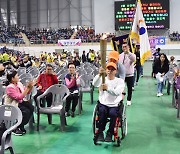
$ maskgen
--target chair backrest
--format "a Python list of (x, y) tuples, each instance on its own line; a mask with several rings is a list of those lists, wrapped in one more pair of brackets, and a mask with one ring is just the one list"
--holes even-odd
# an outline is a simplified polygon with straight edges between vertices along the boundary
[(25, 74), (26, 72), (26, 68), (24, 67), (19, 67), (17, 70), (18, 75), (20, 76), (21, 74)]
[(83, 74), (85, 75), (81, 75), (80, 78), (80, 83), (81, 81), (80, 86), (83, 88), (91, 87), (91, 84), (94, 77), (92, 74)]
[(30, 70), (29, 73), (35, 78), (37, 78), (40, 74), (39, 70), (37, 69), (39, 68), (34, 68)]
[(22, 113), (18, 107), (10, 105), (4, 105), (0, 106), (0, 123), (4, 122), (7, 129), (8, 129), (13, 126), (15, 127), (15, 128), (21, 124), (22, 120)]
[(36, 66), (31, 66), (26, 69), (26, 73), (27, 73), (35, 67)]
[(65, 83), (65, 77), (67, 73), (62, 73), (64, 74), (60, 74), (58, 77), (58, 81), (59, 79), (64, 85)]
[(27, 78), (33, 78), (31, 74), (27, 73), (23, 73), (25, 74), (21, 74), (19, 77), (20, 79)]
[(65, 85), (61, 84), (57, 84), (53, 85), (47, 89), (44, 93), (44, 95), (49, 94), (47, 93), (52, 93), (53, 97), (52, 98), (52, 106), (62, 105), (63, 103), (63, 98), (70, 93), (69, 90)]
[(57, 67), (53, 70), (57, 73), (62, 69), (59, 67)]
[(68, 72), (68, 70), (66, 69), (61, 69), (58, 73), (64, 74), (63, 73), (67, 74)]
[(165, 74), (167, 75), (165, 75), (168, 80), (169, 80), (173, 79), (174, 75), (174, 70), (172, 70), (174, 69), (170, 70)]
[(46, 66), (42, 66), (39, 68), (39, 72), (42, 73), (44, 70), (45, 72)]
[(98, 73), (99, 75), (99, 69), (98, 68), (94, 68), (93, 70), (93, 74), (95, 77)]
[(80, 76), (88, 73), (84, 70), (86, 69), (80, 69), (76, 71), (78, 72)]
[(87, 73), (88, 74), (92, 74), (93, 73), (93, 69), (90, 67), (86, 67), (85, 70)]
[(90, 67), (91, 65), (91, 63), (87, 62), (85, 63), (84, 63), (83, 67), (86, 68), (86, 67)]
[(31, 77), (23, 77), (25, 78), (21, 78), (20, 81), (25, 87), (27, 83), (28, 82), (33, 80), (33, 78)]

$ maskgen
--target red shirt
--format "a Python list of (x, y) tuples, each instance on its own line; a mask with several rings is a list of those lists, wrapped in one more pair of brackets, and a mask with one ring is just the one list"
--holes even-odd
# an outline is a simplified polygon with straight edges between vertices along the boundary
[(41, 74), (40, 75), (38, 78), (37, 84), (38, 86), (42, 86), (41, 92), (42, 91), (43, 92), (51, 86), (55, 84), (58, 84), (58, 80), (56, 75), (49, 74), (45, 73)]

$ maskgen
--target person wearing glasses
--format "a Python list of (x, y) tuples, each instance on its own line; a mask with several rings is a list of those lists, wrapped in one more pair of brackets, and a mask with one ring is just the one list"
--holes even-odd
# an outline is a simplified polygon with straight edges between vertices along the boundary
[(24, 127), (29, 121), (33, 114), (34, 108), (30, 101), (25, 98), (31, 91), (33, 87), (36, 83), (36, 82), (31, 81), (26, 84), (25, 88), (21, 82), (19, 82), (19, 77), (17, 73), (17, 71), (12, 71), (7, 73), (7, 82), (6, 93), (5, 97), (4, 104), (10, 104), (16, 106), (18, 106), (22, 112), (22, 121), (19, 127), (13, 131), (13, 134), (19, 136), (21, 136), (26, 133), (26, 131)]
[[(37, 105), (37, 97), (45, 92), (45, 90), (49, 88), (51, 86), (55, 84), (58, 84), (58, 81), (56, 73), (53, 70), (53, 68), (51, 64), (47, 64), (46, 67), (46, 68), (45, 72), (41, 73), (39, 77), (38, 76), (37, 84), (38, 88), (37, 86), (38, 91), (37, 89), (37, 93), (34, 97), (34, 99)], [(52, 93), (50, 93), (46, 95), (47, 107), (50, 107), (52, 104)], [(44, 104), (41, 104), (42, 107), (44, 107)]]
[[(108, 63), (106, 66), (106, 70), (102, 68), (99, 69), (99, 74), (95, 76), (93, 80), (93, 84), (94, 86), (99, 88), (99, 97), (98, 104), (99, 122), (98, 126), (99, 130), (99, 135), (97, 140), (100, 141), (112, 142), (112, 137), (114, 134), (114, 129), (116, 121), (116, 117), (118, 116), (118, 110), (119, 112), (118, 106), (120, 102), (123, 98), (123, 93), (125, 86), (124, 80), (115, 76), (117, 72), (117, 64), (112, 62), (108, 62)], [(109, 128), (107, 131), (107, 133), (105, 138), (104, 140), (104, 136), (103, 132), (105, 129), (106, 124), (108, 116), (109, 118), (110, 116), (110, 121)], [(105, 77), (105, 82), (103, 85), (102, 82), (102, 77), (101, 77), (103, 73), (106, 73), (107, 77)]]
[(128, 46), (127, 42), (123, 42), (122, 47), (122, 51), (123, 51), (119, 56), (119, 63), (123, 64), (125, 68), (125, 81), (127, 84), (128, 93), (127, 98), (127, 105), (130, 106), (131, 104), (132, 93), (132, 89), (134, 82), (134, 63), (136, 60), (136, 56), (135, 54), (130, 52), (129, 45)]

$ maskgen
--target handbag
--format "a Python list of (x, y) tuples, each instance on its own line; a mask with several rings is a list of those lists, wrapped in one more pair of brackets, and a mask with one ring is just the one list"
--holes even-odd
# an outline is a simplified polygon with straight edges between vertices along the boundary
[(4, 104), (17, 106), (18, 107), (19, 102), (17, 100), (13, 99), (8, 95), (7, 94), (5, 95)]

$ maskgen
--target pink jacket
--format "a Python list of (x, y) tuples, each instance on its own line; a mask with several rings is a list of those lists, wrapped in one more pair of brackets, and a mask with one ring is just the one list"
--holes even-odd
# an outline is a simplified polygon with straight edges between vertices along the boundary
[(128, 54), (124, 54), (124, 52), (122, 52), (119, 56), (119, 62), (125, 66), (126, 77), (129, 77), (134, 76), (134, 63), (136, 59), (136, 55), (130, 52)]
[(23, 100), (23, 99), (25, 96), (25, 95), (21, 93), (25, 90), (23, 84), (20, 82), (18, 82), (17, 85), (13, 84), (12, 83), (7, 86), (6, 89), (6, 94), (13, 99), (14, 99), (19, 102), (21, 103)]

